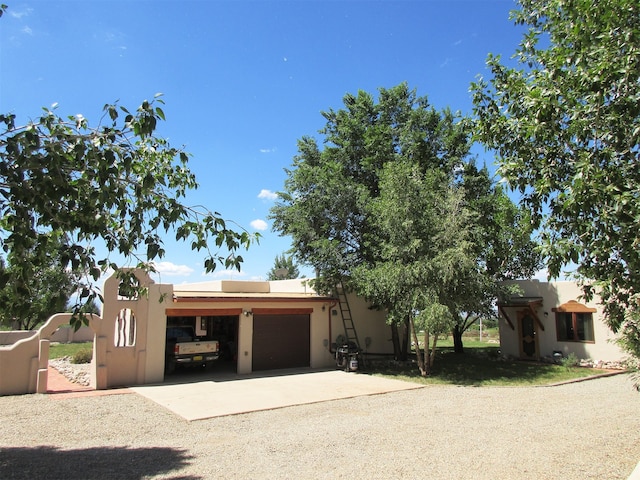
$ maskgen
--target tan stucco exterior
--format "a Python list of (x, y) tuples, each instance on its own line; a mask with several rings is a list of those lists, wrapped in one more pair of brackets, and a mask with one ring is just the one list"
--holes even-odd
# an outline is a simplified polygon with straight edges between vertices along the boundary
[[(94, 334), (91, 386), (97, 389), (162, 382), (164, 378), (165, 346), (165, 334), (168, 316), (238, 316), (236, 372), (240, 374), (252, 373), (254, 314), (273, 315), (302, 312), (309, 315), (309, 368), (325, 368), (335, 365), (332, 347), (340, 336), (346, 335), (337, 299), (316, 294), (310, 286), (308, 280), (286, 280), (270, 282), (216, 281), (185, 285), (157, 284), (144, 274), (136, 272), (138, 279), (147, 289), (147, 294), (136, 299), (119, 298), (118, 293), (119, 281), (114, 275), (106, 280), (103, 291), (104, 302), (101, 317), (94, 316), (88, 323)], [(22, 339), (11, 345), (0, 347), (0, 395), (46, 392), (49, 344), (56, 329), (69, 323), (70, 314), (59, 314), (53, 316), (47, 323), (30, 337)], [(363, 350), (372, 354), (393, 354), (385, 312), (370, 310), (364, 300), (349, 294), (351, 313)]]
[[(530, 312), (534, 318), (536, 359), (553, 358), (554, 352), (561, 352), (565, 357), (572, 353), (579, 359), (607, 362), (618, 362), (624, 360), (625, 354), (615, 341), (616, 337), (603, 321), (602, 310), (597, 297), (589, 303), (581, 299), (581, 290), (578, 284), (570, 281), (546, 282), (535, 280), (513, 282), (521, 288), (521, 295), (509, 299), (502, 303), (499, 324), (501, 352), (504, 354), (519, 358), (527, 357), (522, 350), (522, 326), (519, 322), (519, 312)], [(594, 340), (589, 342), (559, 341), (556, 325), (556, 310), (566, 304), (575, 305), (592, 314)]]
[[(239, 312), (237, 366), (237, 374), (247, 374), (252, 372), (253, 313), (280, 313), (310, 311), (310, 368), (331, 367), (335, 363), (332, 347), (340, 336), (345, 336), (343, 323), (337, 304), (337, 299), (317, 295), (309, 285), (309, 279), (261, 282), (225, 281), (173, 286), (174, 305), (166, 311), (187, 315), (189, 311), (193, 311), (193, 315), (216, 315), (216, 309), (223, 315), (227, 312)], [(365, 351), (380, 354), (393, 354), (393, 347), (390, 341), (390, 330), (386, 322), (386, 313), (370, 309), (364, 300), (354, 295), (349, 295), (349, 305), (362, 347)], [(369, 339), (369, 346), (365, 345), (365, 339)]]
[[(172, 290), (171, 285), (156, 284), (147, 276), (138, 271), (139, 284), (147, 287), (147, 295), (135, 300), (118, 298), (118, 280), (114, 275), (105, 281), (103, 296), (104, 302), (101, 321), (90, 322), (95, 333), (93, 362), (95, 368), (91, 385), (97, 389), (119, 386), (161, 382), (164, 377), (164, 364), (166, 317), (164, 311), (169, 298), (170, 302)], [(123, 341), (118, 347), (117, 334), (117, 324), (120, 312), (128, 309), (135, 315), (133, 342)]]

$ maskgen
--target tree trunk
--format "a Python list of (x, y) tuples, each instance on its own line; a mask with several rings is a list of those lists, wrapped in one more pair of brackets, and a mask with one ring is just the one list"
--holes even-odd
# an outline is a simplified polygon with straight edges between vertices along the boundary
[(404, 325), (401, 348), (402, 346), (402, 361), (406, 361), (409, 357), (410, 351), (410, 320), (408, 317), (405, 321)]
[(431, 369), (433, 366), (435, 359), (436, 353), (436, 349), (438, 337), (437, 334), (434, 338), (433, 343), (430, 354), (429, 355), (428, 360), (429, 370), (428, 368), (429, 373), (431, 373)]
[(460, 324), (456, 324), (452, 332), (453, 339), (454, 345), (454, 352), (460, 354), (464, 353), (462, 338), (463, 330)]
[(399, 338), (398, 327), (395, 323), (390, 324), (391, 331), (391, 335), (394, 354), (394, 359), (400, 361), (398, 360), (402, 360), (402, 351)]
[(409, 356), (409, 346), (410, 334), (409, 329), (408, 318), (404, 325), (402, 335), (400, 334), (399, 327), (396, 323), (391, 325), (392, 342), (394, 350), (394, 358), (399, 361), (406, 361)]
[(430, 340), (429, 330), (425, 328), (424, 339), (424, 346), (425, 344), (424, 352), (424, 356), (425, 374), (422, 376), (427, 376), (431, 375), (431, 366), (430, 359), (431, 355), (429, 346)]
[[(416, 356), (417, 361), (421, 376), (425, 377), (428, 376), (428, 361), (424, 362), (428, 351), (428, 342), (425, 346), (425, 351), (424, 358), (421, 353), (414, 321), (411, 315), (408, 320), (411, 332), (411, 335), (415, 344)], [(428, 335), (425, 330), (425, 337)]]

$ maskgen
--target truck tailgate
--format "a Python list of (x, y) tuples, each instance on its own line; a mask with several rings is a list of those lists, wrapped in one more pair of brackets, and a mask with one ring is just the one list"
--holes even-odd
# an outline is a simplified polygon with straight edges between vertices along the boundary
[(176, 345), (175, 353), (179, 355), (185, 355), (205, 353), (214, 353), (218, 351), (218, 341), (202, 341), (200, 342), (178, 343)]

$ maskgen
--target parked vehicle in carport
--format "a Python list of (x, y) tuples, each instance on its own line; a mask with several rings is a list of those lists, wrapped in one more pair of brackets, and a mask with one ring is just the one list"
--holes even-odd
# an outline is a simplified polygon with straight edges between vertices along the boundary
[(211, 367), (219, 357), (219, 342), (216, 340), (207, 340), (197, 337), (193, 328), (186, 326), (168, 326), (166, 332), (165, 367), (165, 373), (173, 373), (177, 365)]

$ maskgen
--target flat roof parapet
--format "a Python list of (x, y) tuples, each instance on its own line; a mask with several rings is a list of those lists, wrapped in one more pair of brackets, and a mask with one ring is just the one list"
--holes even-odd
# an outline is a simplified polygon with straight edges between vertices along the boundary
[(222, 280), (221, 283), (221, 291), (227, 293), (270, 293), (270, 284), (266, 281), (244, 281)]

